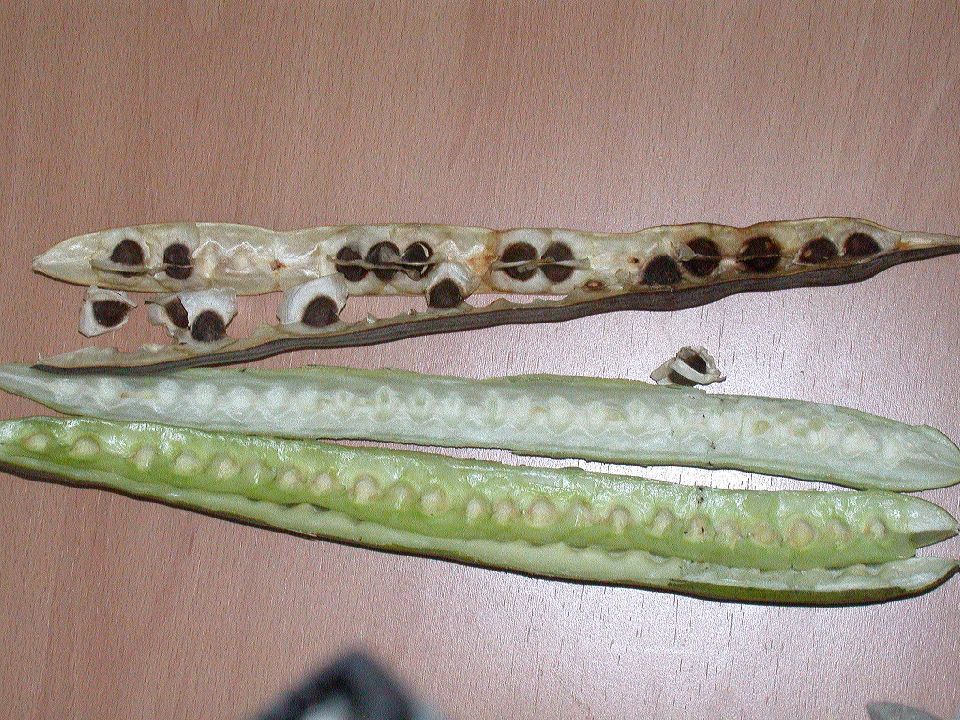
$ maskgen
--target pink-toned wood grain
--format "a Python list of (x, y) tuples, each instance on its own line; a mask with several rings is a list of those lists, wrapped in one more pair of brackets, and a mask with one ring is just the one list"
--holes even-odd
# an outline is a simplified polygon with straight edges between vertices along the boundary
[[(0, 285), (3, 291), (0, 359), (27, 361), (85, 343), (75, 330), (82, 290), (31, 275), (30, 257), (66, 236), (109, 226), (183, 219), (220, 220), (284, 228), (349, 222), (422, 221), (497, 226), (545, 225), (616, 231), (654, 224), (707, 220), (731, 223), (832, 214), (862, 216), (897, 227), (960, 233), (960, 9), (955, 2), (479, 2), (208, 3), (15, 2), (0, 3)], [(859, 718), (870, 700), (900, 701), (946, 716), (960, 708), (960, 580), (915, 600), (846, 609), (789, 609), (717, 603), (640, 591), (561, 583), (300, 539), (114, 495), (1, 476), (0, 492), (0, 708), (16, 718), (244, 718), (308, 668), (350, 647), (367, 647), (452, 718)], [(724, 390), (840, 403), (936, 426), (960, 440), (960, 290), (956, 257), (895, 269), (861, 286), (736, 298), (678, 314), (619, 314), (556, 326), (506, 328), (363, 349), (275, 359), (274, 366), (319, 362), (481, 375), (534, 371), (641, 377), (684, 343), (713, 348), (729, 378)], [(648, 475), (737, 486), (793, 487), (787, 480), (666, 469)], [(238, 332), (271, 316), (276, 296), (246, 301)], [(158, 336), (139, 315), (117, 340), (128, 345)], [(357, 300), (356, 311), (396, 312), (405, 300)], [(31, 403), (3, 397), (3, 418), (39, 412)], [(957, 514), (960, 494), (954, 489), (926, 494)]]

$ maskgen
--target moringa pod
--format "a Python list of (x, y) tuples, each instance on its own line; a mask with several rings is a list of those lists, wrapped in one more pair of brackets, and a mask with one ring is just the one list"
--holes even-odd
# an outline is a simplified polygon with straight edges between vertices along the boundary
[(642, 586), (720, 598), (776, 602), (840, 603), (873, 601), (919, 592), (940, 583), (956, 570), (955, 561), (913, 556), (916, 548), (956, 534), (957, 522), (942, 508), (914, 497), (883, 492), (718, 490), (565, 469), (519, 467), (412, 452), (222, 434), (143, 423), (125, 424), (88, 419), (31, 418), (0, 422), (0, 467), (20, 474), (101, 487), (299, 533), (375, 547), (429, 555), (541, 575)]
[(856, 487), (913, 491), (948, 486), (960, 481), (960, 450), (943, 433), (926, 426), (914, 426), (851, 409), (802, 401), (706, 393), (699, 389), (658, 386), (638, 381), (540, 375), (492, 378), (483, 380), (425, 375), (395, 370), (362, 370), (333, 367), (313, 367), (285, 370), (243, 370), (197, 369), (155, 376), (55, 376), (25, 365), (0, 365), (0, 389), (27, 397), (62, 412), (119, 420), (142, 420), (208, 429), (291, 437), (372, 440), (437, 446), (500, 448), (525, 454), (644, 465), (678, 465), (745, 470)]
[(706, 223), (654, 227), (630, 233), (610, 234), (561, 229), (524, 228), (498, 231), (483, 228), (419, 224), (350, 225), (287, 231), (218, 223), (183, 223), (147, 225), (96, 232), (66, 240), (34, 259), (35, 271), (69, 282), (142, 292), (158, 292), (207, 287), (233, 289), (239, 294), (256, 294), (283, 290), (336, 272), (344, 276), (350, 295), (424, 294), (431, 284), (431, 275), (443, 264), (464, 269), (463, 283), (470, 292), (566, 294), (578, 288), (601, 293), (643, 288), (676, 291), (744, 277), (769, 277), (828, 267), (849, 268), (882, 257), (913, 259), (912, 253), (960, 252), (960, 238), (925, 233), (896, 231), (864, 220), (835, 217), (761, 223), (742, 228)]
[[(251, 294), (306, 287), (317, 279), (338, 277), (348, 295), (421, 294), (427, 298), (428, 310), (350, 324), (337, 321), (337, 313), (327, 311), (321, 324), (305, 322), (307, 318), (285, 318), (282, 326), (266, 326), (252, 336), (215, 347), (147, 346), (137, 353), (70, 353), (43, 362), (66, 371), (108, 365), (152, 372), (192, 366), (240, 363), (300, 349), (320, 349), (378, 344), (406, 338), (504, 325), (557, 322), (622, 310), (675, 310), (707, 304), (736, 293), (843, 284), (864, 280), (896, 264), (960, 252), (960, 237), (896, 231), (866, 221), (844, 218), (817, 219), (771, 222), (740, 228), (704, 223), (657, 227), (626, 234), (606, 234), (547, 229), (494, 230), (436, 225), (341, 226), (281, 232), (243, 226), (203, 223), (142, 226), (94, 233), (65, 241), (34, 260), (34, 270), (59, 279), (120, 289), (150, 291), (213, 287)], [(499, 300), (483, 307), (467, 305), (463, 299), (476, 292), (563, 296), (559, 299), (519, 303)], [(304, 312), (314, 302), (336, 309), (337, 299), (320, 293), (303, 302)], [(173, 254), (181, 264), (168, 263)]]

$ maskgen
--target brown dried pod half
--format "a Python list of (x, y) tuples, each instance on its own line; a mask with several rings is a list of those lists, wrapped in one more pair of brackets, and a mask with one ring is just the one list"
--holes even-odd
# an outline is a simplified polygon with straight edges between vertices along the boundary
[[(960, 237), (896, 231), (860, 219), (822, 218), (804, 220), (768, 222), (742, 228), (704, 223), (658, 227), (619, 235), (548, 229), (487, 230), (479, 228), (426, 225), (342, 226), (287, 232), (218, 224), (157, 225), (83, 236), (57, 246), (34, 262), (37, 271), (72, 282), (105, 282), (118, 289), (156, 290), (178, 281), (250, 294), (292, 289), (318, 279), (336, 276), (348, 295), (421, 294), (427, 298), (428, 310), (356, 323), (326, 323), (306, 335), (285, 324), (263, 328), (250, 337), (222, 344), (211, 353), (205, 348), (149, 348), (129, 354), (98, 350), (64, 355), (41, 362), (42, 367), (64, 371), (111, 368), (121, 372), (151, 372), (171, 368), (244, 362), (294, 350), (370, 345), (412, 337), (513, 324), (556, 322), (621, 310), (676, 310), (707, 304), (733, 294), (859, 282), (897, 264), (960, 252)], [(107, 271), (97, 258), (113, 257), (124, 240), (136, 240), (149, 273)], [(168, 276), (163, 258), (174, 239), (191, 246), (191, 277), (183, 281)], [(561, 295), (522, 303), (499, 300), (482, 307), (464, 302), (473, 293)]]

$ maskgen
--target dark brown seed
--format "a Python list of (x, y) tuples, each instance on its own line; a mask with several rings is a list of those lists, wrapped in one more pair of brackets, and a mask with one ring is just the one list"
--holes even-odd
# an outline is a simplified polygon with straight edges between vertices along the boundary
[(165, 272), (168, 276), (174, 279), (183, 280), (189, 278), (192, 273), (192, 261), (190, 249), (185, 245), (181, 243), (173, 243), (165, 248), (163, 255), (163, 260)]
[(777, 268), (782, 253), (777, 243), (770, 236), (758, 236), (752, 238), (745, 244), (738, 257), (740, 264), (750, 271), (757, 273), (769, 273)]
[(434, 266), (428, 262), (432, 255), (432, 251), (428, 245), (421, 241), (417, 241), (408, 246), (401, 257), (401, 261), (404, 266), (404, 270), (411, 279), (421, 279), (430, 273)]
[(559, 283), (568, 279), (574, 273), (574, 268), (567, 265), (557, 264), (571, 261), (575, 258), (572, 251), (566, 243), (558, 242), (554, 242), (543, 252), (542, 259), (552, 261), (550, 264), (541, 265), (541, 269), (545, 276), (553, 283)]
[(643, 283), (649, 285), (672, 285), (677, 283), (682, 279), (682, 275), (676, 261), (668, 255), (659, 255), (650, 260), (644, 270), (642, 278)]
[(104, 327), (114, 327), (120, 324), (126, 316), (129, 310), (129, 306), (121, 301), (109, 300), (101, 300), (92, 302), (92, 309), (94, 318), (98, 324)]
[[(506, 263), (514, 263), (526, 261), (535, 261), (537, 258), (537, 250), (530, 244), (521, 242), (509, 245), (504, 251), (501, 257), (501, 262)], [(536, 267), (532, 263), (502, 268), (503, 272), (513, 279), (524, 281), (530, 280), (536, 273)]]
[(697, 277), (707, 277), (717, 270), (721, 260), (721, 253), (716, 243), (705, 237), (698, 237), (691, 240), (686, 244), (688, 248), (695, 256), (682, 261), (683, 267), (691, 274)]
[(306, 325), (313, 327), (323, 327), (337, 321), (338, 317), (337, 307), (335, 303), (330, 297), (320, 295), (316, 297), (309, 302), (304, 310), (302, 317), (302, 322)]
[[(359, 282), (366, 276), (368, 271), (362, 267), (354, 265), (348, 265), (336, 264), (335, 267), (338, 272), (342, 274), (347, 281), (354, 282)], [(335, 259), (344, 262), (354, 262), (362, 259), (360, 253), (354, 248), (345, 246), (338, 251)]]
[(881, 247), (877, 241), (867, 234), (858, 232), (849, 235), (844, 244), (844, 255), (849, 257), (858, 258), (867, 257), (878, 254), (881, 250)]
[(191, 327), (190, 332), (192, 338), (201, 342), (213, 342), (224, 338), (226, 334), (224, 321), (218, 313), (212, 310), (204, 310), (195, 319)]
[(673, 370), (671, 370), (668, 376), (669, 382), (674, 385), (689, 386), (695, 386), (697, 383), (685, 377), (679, 373)]
[(185, 329), (189, 327), (189, 321), (187, 312), (180, 299), (173, 299), (165, 304), (164, 308), (171, 322), (177, 327)]
[(114, 248), (110, 256), (110, 260), (115, 263), (124, 265), (135, 266), (143, 265), (144, 261), (144, 253), (142, 248), (136, 241), (129, 239), (123, 239)]
[(377, 278), (383, 282), (389, 282), (396, 274), (398, 270), (395, 266), (399, 258), (399, 249), (394, 243), (385, 241), (373, 245), (368, 252), (365, 260), (372, 265), (394, 265), (390, 267), (375, 267), (372, 271)]
[(451, 279), (447, 278), (442, 280), (430, 288), (428, 296), (428, 305), (431, 307), (444, 309), (457, 307), (463, 302), (464, 298), (463, 292), (457, 283)]
[(678, 353), (678, 358), (695, 371), (701, 374), (706, 374), (708, 370), (706, 360), (698, 353), (692, 350), (684, 349)]
[(832, 241), (825, 237), (819, 237), (809, 241), (802, 249), (798, 257), (798, 262), (804, 264), (816, 264), (829, 261), (834, 259), (838, 256), (838, 252), (837, 248)]

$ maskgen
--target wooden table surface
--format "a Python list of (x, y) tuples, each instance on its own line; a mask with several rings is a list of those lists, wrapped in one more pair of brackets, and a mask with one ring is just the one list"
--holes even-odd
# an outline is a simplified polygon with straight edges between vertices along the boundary
[[(177, 220), (229, 221), (283, 228), (354, 222), (422, 221), (491, 226), (560, 226), (615, 231), (702, 219), (740, 225), (762, 220), (836, 214), (866, 217), (895, 227), (960, 234), (960, 6), (955, 2), (610, 2), (258, 3), (14, 2), (0, 6), (0, 285), (4, 290), (0, 361), (27, 361), (84, 344), (75, 327), (83, 291), (30, 274), (30, 257), (64, 237), (109, 226)], [(870, 700), (899, 700), (947, 717), (960, 706), (960, 579), (916, 600), (842, 609), (795, 609), (719, 603), (644, 591), (563, 583), (307, 540), (111, 494), (1, 476), (0, 483), (0, 706), (15, 718), (245, 718), (303, 672), (349, 648), (366, 647), (451, 718), (861, 718)], [(269, 364), (282, 366), (315, 362), (468, 374), (551, 372), (641, 378), (684, 343), (711, 347), (729, 377), (724, 390), (839, 403), (938, 428), (960, 440), (959, 260), (954, 257), (896, 268), (859, 286), (740, 297), (681, 313), (609, 315), (555, 326), (504, 328), (355, 350), (287, 356)], [(796, 482), (737, 474), (664, 469), (645, 474), (721, 486), (796, 487)], [(159, 335), (140, 312), (123, 333), (101, 341), (130, 346)], [(277, 297), (243, 302), (238, 333), (271, 316)], [(394, 313), (411, 301), (357, 301), (356, 312)], [(42, 412), (29, 402), (2, 398), (3, 418)], [(958, 514), (960, 494), (956, 488), (925, 494)], [(937, 549), (957, 556), (960, 541)]]

